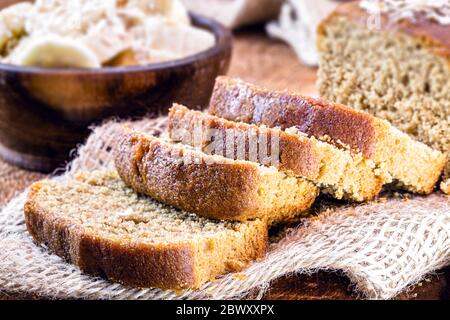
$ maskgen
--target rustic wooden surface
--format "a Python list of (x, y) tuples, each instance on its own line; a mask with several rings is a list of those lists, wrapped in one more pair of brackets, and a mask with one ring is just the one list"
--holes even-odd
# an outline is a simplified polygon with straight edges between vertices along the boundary
[[(236, 34), (234, 53), (232, 64), (229, 74), (273, 89), (287, 89), (307, 94), (315, 93), (316, 70), (305, 66), (298, 62), (294, 54), (286, 45), (266, 37), (261, 29), (247, 29)], [(266, 299), (284, 299), (288, 300), (305, 299), (338, 299), (345, 300), (358, 298), (349, 281), (345, 276), (329, 272), (320, 272), (312, 275), (288, 276), (275, 281), (264, 297)], [(0, 160), (0, 206), (32, 182), (46, 177), (42, 174), (25, 171), (9, 165)], [(435, 275), (428, 277), (418, 285), (396, 298), (400, 299), (448, 299), (450, 294), (447, 284), (450, 280), (449, 272), (442, 271)], [(41, 298), (25, 293), (17, 294), (9, 293), (0, 293), (0, 299), (32, 299)]]

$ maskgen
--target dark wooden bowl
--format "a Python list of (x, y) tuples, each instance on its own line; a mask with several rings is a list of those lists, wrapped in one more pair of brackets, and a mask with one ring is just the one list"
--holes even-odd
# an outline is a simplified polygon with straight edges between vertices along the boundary
[(182, 59), (145, 66), (121, 67), (108, 67), (100, 69), (50, 69), (0, 64), (0, 155), (4, 160), (27, 169), (45, 172), (50, 172), (66, 163), (70, 158), (71, 150), (84, 141), (89, 133), (88, 127), (110, 117), (130, 118), (146, 115), (153, 116), (166, 113), (173, 101), (184, 104), (192, 108), (201, 109), (207, 106), (214, 84), (216, 76), (226, 73), (231, 59), (232, 37), (229, 31), (211, 19), (193, 14), (192, 19), (194, 25), (212, 32), (216, 38), (216, 45), (210, 49)]

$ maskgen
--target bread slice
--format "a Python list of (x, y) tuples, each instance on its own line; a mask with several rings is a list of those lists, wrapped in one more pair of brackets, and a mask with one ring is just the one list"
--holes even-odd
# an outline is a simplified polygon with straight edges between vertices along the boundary
[(267, 220), (268, 224), (290, 221), (310, 208), (318, 193), (318, 189), (311, 183), (305, 180), (289, 176), (272, 167), (268, 168), (249, 161), (235, 161), (219, 156), (211, 156), (188, 146), (174, 143), (142, 133), (125, 130), (118, 143), (115, 158), (116, 167), (124, 182), (138, 192), (148, 195), (157, 200), (187, 211), (195, 213), (208, 218), (241, 221), (258, 218)]
[(98, 171), (90, 173), (82, 173), (72, 180), (63, 182), (48, 180), (35, 183), (31, 188), (25, 207), (25, 215), (28, 231), (37, 243), (47, 245), (50, 250), (87, 273), (105, 277), (110, 280), (133, 286), (172, 289), (197, 288), (207, 281), (215, 279), (217, 275), (240, 270), (253, 260), (262, 257), (266, 252), (268, 232), (265, 221), (258, 219), (246, 222), (237, 222), (215, 221), (175, 209), (144, 196), (140, 196), (124, 184), (115, 171)]
[(344, 145), (354, 150), (360, 151), (365, 158), (373, 160), (378, 169), (388, 172), (399, 186), (416, 193), (427, 194), (432, 192), (438, 180), (446, 161), (445, 155), (411, 138), (406, 134), (393, 127), (386, 121), (343, 105), (286, 92), (273, 92), (242, 81), (224, 77), (218, 77), (209, 108), (209, 113), (234, 121), (242, 121), (258, 125), (263, 125), (285, 129), (295, 126), (298, 130), (310, 136), (333, 143), (337, 146)]
[(340, 149), (332, 145), (304, 135), (293, 128), (286, 131), (243, 123), (238, 123), (197, 111), (191, 110), (183, 106), (175, 104), (170, 110), (169, 117), (169, 133), (172, 140), (201, 148), (206, 153), (225, 156), (233, 159), (252, 160), (262, 164), (275, 166), (281, 171), (308, 179), (327, 192), (339, 199), (346, 198), (358, 201), (371, 200), (380, 192), (384, 183), (389, 181), (389, 175), (376, 171), (373, 162), (367, 160), (360, 155), (351, 154), (349, 150)]
[[(441, 24), (435, 19), (427, 17), (427, 5), (420, 6), (421, 14), (416, 17), (404, 15), (405, 19), (397, 21), (392, 18), (394, 7), (383, 5), (377, 17), (377, 28), (372, 28), (365, 22), (374, 20), (373, 12), (368, 12), (358, 1), (340, 5), (318, 27), (317, 39), (320, 67), (318, 71), (318, 88), (320, 96), (366, 112), (386, 120), (413, 138), (448, 155), (443, 177), (450, 179), (450, 24)], [(449, 183), (444, 181), (441, 186), (444, 192)], [(372, 6), (382, 5), (380, 1)], [(416, 6), (411, 4), (410, 9)]]

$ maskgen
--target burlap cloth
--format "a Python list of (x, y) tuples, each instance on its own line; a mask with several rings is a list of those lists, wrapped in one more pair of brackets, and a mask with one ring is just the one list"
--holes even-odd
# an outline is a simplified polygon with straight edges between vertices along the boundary
[[(268, 256), (239, 275), (229, 275), (214, 283), (208, 284), (203, 291), (181, 293), (183, 297), (195, 298), (204, 297), (238, 297), (255, 287), (252, 297), (259, 297), (270, 281), (283, 274), (298, 272), (309, 273), (319, 269), (333, 269), (342, 270), (350, 277), (363, 298), (390, 298), (419, 280), (426, 274), (449, 264), (449, 198), (437, 194), (427, 198), (418, 198), (407, 201), (396, 199), (383, 203), (373, 204), (322, 213), (319, 218), (311, 220), (272, 243)], [(31, 296), (63, 298), (175, 298), (175, 293), (152, 289), (146, 290), (132, 289), (81, 274), (77, 268), (64, 263), (58, 257), (48, 254), (45, 249), (35, 246), (24, 230), (22, 207), (25, 194), (21, 194), (6, 206), (0, 214), (0, 291), (24, 293)], [(234, 54), (230, 74), (273, 89), (288, 89), (310, 94), (314, 89), (315, 71), (298, 63), (296, 55), (283, 44), (269, 39), (260, 32), (238, 33), (235, 43)], [(7, 165), (0, 161), (0, 209), (4, 200), (9, 199), (33, 181), (41, 178), (45, 175), (29, 172)], [(104, 144), (103, 130), (95, 132), (98, 138), (91, 138), (87, 147), (80, 150), (80, 156), (71, 168), (76, 171), (84, 166), (96, 167), (101, 165), (100, 160), (109, 155)], [(93, 142), (96, 157), (88, 157)], [(146, 128), (155, 126), (155, 122), (148, 122)]]
[[(206, 285), (199, 290), (178, 293), (156, 289), (143, 289), (129, 288), (83, 274), (75, 267), (66, 263), (58, 257), (51, 254), (43, 247), (36, 246), (29, 236), (24, 225), (23, 206), (26, 196), (26, 191), (10, 202), (0, 214), (0, 287), (12, 292), (16, 291), (56, 298), (114, 299), (209, 299), (230, 299), (241, 298), (250, 291), (260, 292), (255, 296), (260, 298), (271, 281), (290, 273), (309, 273), (319, 270), (340, 270), (349, 277), (362, 297), (390, 299), (409, 286), (421, 280), (425, 275), (450, 264), (450, 202), (448, 197), (440, 194), (409, 199), (399, 197), (354, 207), (339, 207), (335, 209), (322, 209), (318, 217), (306, 219), (297, 227), (285, 232), (272, 243), (267, 256), (239, 274), (230, 274)], [(109, 122), (95, 129), (85, 145), (79, 149), (78, 156), (69, 167), (67, 172), (55, 179), (69, 179), (72, 174), (82, 170), (90, 170), (112, 167), (112, 154), (120, 124), (116, 122)], [(126, 122), (129, 126), (152, 133), (164, 131), (165, 117), (154, 120), (147, 119), (133, 122)]]

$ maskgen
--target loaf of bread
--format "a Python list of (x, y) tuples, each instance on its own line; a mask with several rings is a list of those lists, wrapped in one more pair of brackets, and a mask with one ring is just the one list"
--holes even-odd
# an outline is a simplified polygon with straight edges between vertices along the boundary
[(346, 198), (356, 201), (372, 200), (380, 192), (384, 183), (390, 182), (389, 175), (377, 171), (373, 162), (358, 154), (353, 154), (348, 150), (338, 148), (330, 144), (308, 137), (292, 128), (286, 131), (243, 123), (230, 121), (202, 112), (191, 110), (183, 106), (175, 104), (169, 111), (169, 133), (172, 140), (200, 148), (206, 153), (224, 156), (233, 159), (256, 161), (261, 164), (269, 166), (275, 166), (281, 171), (307, 179), (319, 186), (323, 191), (330, 194), (339, 199)]
[(125, 183), (136, 191), (173, 206), (208, 218), (241, 221), (258, 218), (266, 220), (268, 224), (290, 221), (310, 208), (318, 193), (318, 188), (311, 182), (285, 174), (272, 167), (265, 167), (252, 162), (227, 159), (221, 156), (208, 155), (197, 149), (184, 145), (175, 143), (149, 135), (125, 129), (118, 143), (115, 155), (115, 164), (119, 174)]
[(395, 128), (386, 121), (343, 105), (286, 92), (278, 92), (270, 91), (242, 81), (224, 77), (218, 77), (208, 111), (212, 114), (233, 121), (240, 121), (258, 125), (265, 125), (269, 127), (279, 127), (282, 131), (294, 127), (309, 136), (332, 143), (339, 147), (349, 148), (361, 153), (366, 159), (371, 159), (375, 164), (377, 169), (388, 172), (398, 186), (410, 191), (422, 194), (428, 194), (432, 192), (440, 176), (446, 161), (446, 156), (422, 143), (414, 140), (406, 134)]
[[(419, 4), (406, 6), (406, 0), (403, 9), (396, 10), (395, 1), (386, 1), (382, 15), (375, 15), (362, 7), (356, 2), (345, 4), (337, 8), (321, 25), (318, 30), (318, 48), (320, 63), (318, 74), (319, 93), (323, 97), (358, 109), (387, 120), (410, 136), (448, 155), (450, 146), (450, 25), (438, 22), (439, 8), (427, 6), (427, 2)], [(447, 158), (444, 174), (444, 180), (450, 177), (450, 158)], [(449, 192), (450, 180), (441, 184), (442, 190)], [(402, 10), (404, 19), (394, 19), (398, 10)], [(429, 170), (423, 170), (423, 174), (426, 178)], [(433, 175), (423, 181), (432, 181)], [(408, 6), (411, 12), (404, 12)], [(418, 163), (417, 168), (423, 168)], [(429, 190), (427, 185), (423, 190)]]
[(266, 252), (268, 234), (266, 222), (260, 219), (244, 222), (230, 222), (209, 220), (190, 213), (178, 210), (136, 193), (123, 183), (115, 171), (99, 171), (90, 173), (82, 173), (72, 180), (64, 182), (46, 180), (33, 184), (25, 206), (26, 223), (29, 232), (37, 243), (46, 245), (53, 253), (78, 266), (82, 271), (131, 286), (171, 289), (197, 288), (207, 281), (215, 279), (218, 275), (240, 270), (253, 260), (262, 257)]

